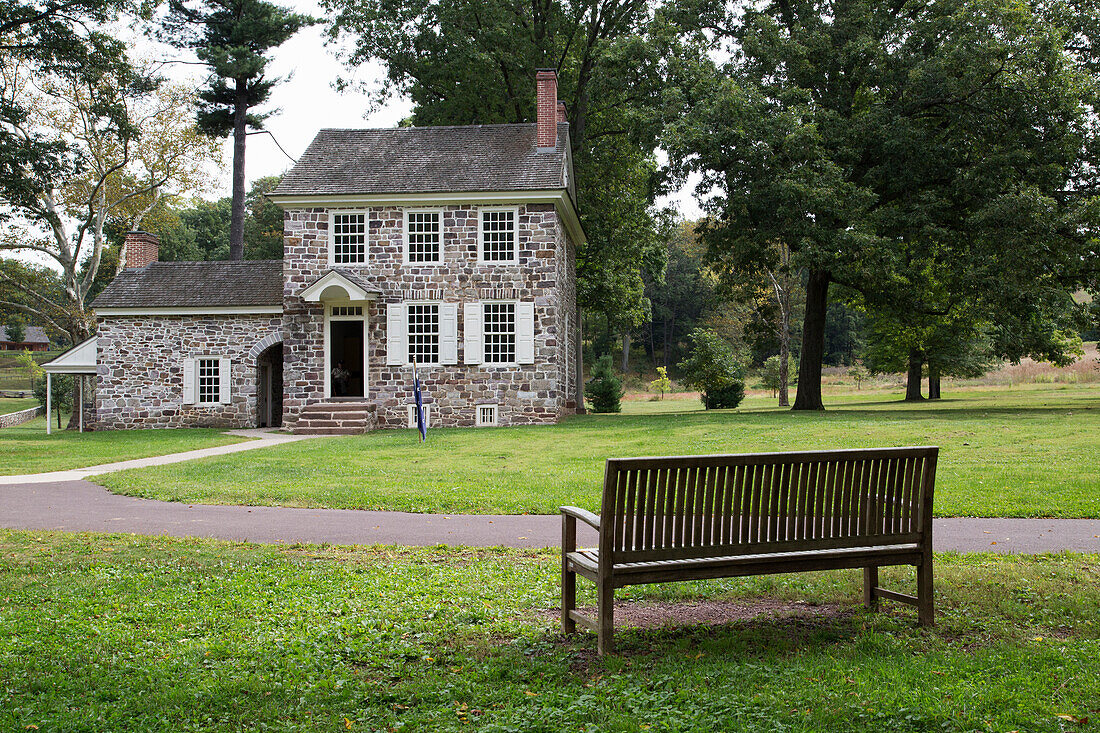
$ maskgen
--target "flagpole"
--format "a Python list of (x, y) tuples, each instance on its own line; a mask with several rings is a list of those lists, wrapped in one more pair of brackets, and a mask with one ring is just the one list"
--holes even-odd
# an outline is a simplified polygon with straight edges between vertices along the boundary
[(414, 402), (417, 419), (417, 427), (418, 443), (424, 443), (424, 435), (420, 428), (422, 417), (422, 410), (418, 375), (417, 364), (414, 358), (412, 362), (414, 375)]

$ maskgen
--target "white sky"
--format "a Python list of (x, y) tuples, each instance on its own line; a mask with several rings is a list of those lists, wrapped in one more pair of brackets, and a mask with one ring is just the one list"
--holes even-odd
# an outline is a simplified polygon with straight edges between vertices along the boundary
[[(348, 70), (336, 59), (333, 48), (324, 45), (323, 26), (315, 26), (304, 30), (272, 53), (269, 74), (286, 79), (276, 86), (268, 103), (260, 111), (278, 110), (267, 121), (265, 126), (291, 157), (298, 158), (320, 128), (355, 128), (392, 127), (411, 113), (412, 105), (408, 99), (395, 99), (368, 115), (369, 101), (363, 92), (353, 88), (343, 93), (337, 92), (333, 84), (339, 76), (349, 76)], [(269, 135), (249, 135), (246, 162), (246, 176), (249, 182), (264, 176), (282, 174), (293, 164)], [(688, 187), (657, 203), (672, 206), (685, 218), (697, 218), (701, 212)], [(191, 58), (179, 51), (155, 44), (143, 38), (133, 37), (133, 44), (140, 55), (150, 54), (155, 58)], [(227, 139), (224, 149), (225, 163), (211, 192), (215, 196), (228, 195), (231, 184), (231, 141)], [(201, 66), (172, 64), (164, 72), (177, 81), (189, 81), (199, 85), (204, 77)], [(357, 69), (355, 79), (370, 83), (380, 81), (384, 75), (380, 64)], [(302, 12), (321, 16), (322, 12), (313, 0), (293, 0), (289, 4)]]

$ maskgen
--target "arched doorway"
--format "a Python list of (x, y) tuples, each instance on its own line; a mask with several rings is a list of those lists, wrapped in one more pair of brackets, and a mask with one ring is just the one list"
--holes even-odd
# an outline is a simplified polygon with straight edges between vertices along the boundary
[(283, 344), (279, 342), (264, 350), (257, 358), (257, 427), (280, 427), (282, 423), (283, 373)]

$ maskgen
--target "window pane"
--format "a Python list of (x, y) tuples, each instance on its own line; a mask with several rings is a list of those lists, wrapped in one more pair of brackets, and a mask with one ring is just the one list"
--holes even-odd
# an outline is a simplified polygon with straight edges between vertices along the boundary
[(482, 234), (483, 252), (482, 256), (485, 261), (512, 261), (516, 259), (516, 240), (515, 211), (511, 210), (496, 211), (492, 210), (483, 210), (482, 215)]
[(441, 229), (439, 212), (408, 213), (408, 262), (439, 262), (441, 258)]
[(199, 359), (198, 364), (198, 403), (216, 403), (220, 401), (220, 359)]
[(419, 364), (434, 364), (439, 362), (439, 304), (408, 304), (408, 357), (410, 362), (415, 362)]
[(485, 303), (483, 312), (484, 322), (484, 362), (489, 363), (515, 363), (516, 356), (515, 303)]
[(333, 260), (335, 264), (365, 263), (366, 241), (366, 214), (334, 214), (333, 219)]

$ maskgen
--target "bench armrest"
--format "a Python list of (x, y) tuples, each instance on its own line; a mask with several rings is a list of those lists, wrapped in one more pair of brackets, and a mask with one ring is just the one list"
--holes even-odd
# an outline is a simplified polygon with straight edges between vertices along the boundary
[(600, 526), (600, 517), (589, 511), (573, 506), (560, 506), (559, 510), (563, 516), (568, 516), (579, 520), (590, 526), (599, 532)]

